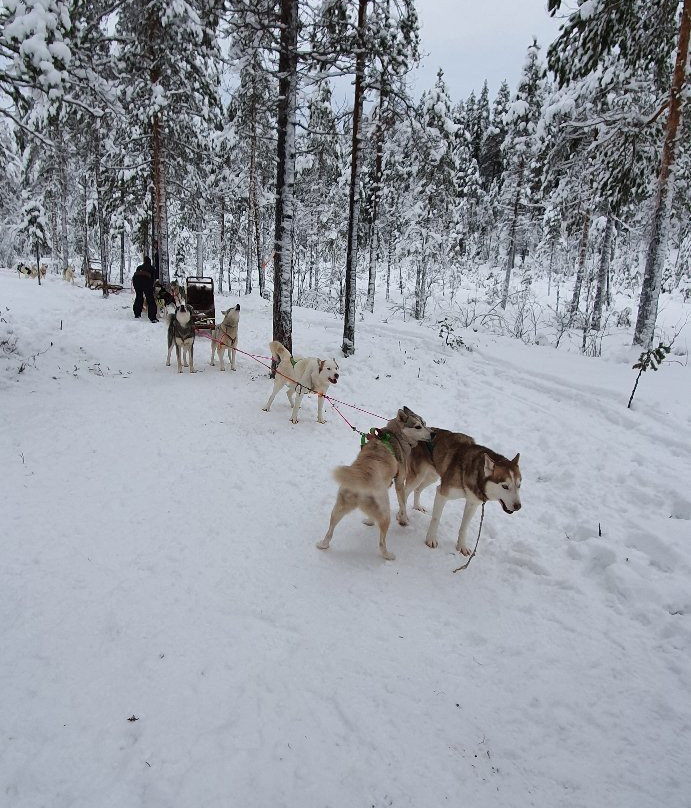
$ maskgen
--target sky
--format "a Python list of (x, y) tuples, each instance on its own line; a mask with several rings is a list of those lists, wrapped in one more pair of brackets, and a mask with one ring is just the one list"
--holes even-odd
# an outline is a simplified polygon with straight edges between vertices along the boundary
[(422, 65), (414, 74), (413, 92), (416, 96), (433, 85), (439, 66), (443, 69), (452, 100), (465, 99), (473, 89), (478, 93), (487, 78), (491, 99), (495, 94), (502, 80), (507, 79), (513, 92), (518, 81), (526, 50), (535, 34), (544, 56), (548, 45), (558, 32), (560, 22), (547, 14), (547, 0), (419, 0), (415, 0), (421, 27)]

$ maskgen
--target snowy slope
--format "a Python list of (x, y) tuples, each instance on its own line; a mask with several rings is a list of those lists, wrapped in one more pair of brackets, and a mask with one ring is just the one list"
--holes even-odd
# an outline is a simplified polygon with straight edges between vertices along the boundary
[[(435, 552), (423, 545), (428, 516), (413, 511), (409, 528), (391, 527), (389, 546), (398, 559), (387, 563), (378, 556), (375, 531), (354, 515), (340, 523), (329, 552), (318, 552), (335, 494), (330, 469), (355, 458), (359, 440), (332, 410), (325, 426), (316, 423), (316, 401), (304, 399), (301, 423), (293, 427), (283, 392), (269, 414), (260, 411), (271, 388), (263, 367), (241, 356), (236, 374), (208, 367), (209, 343), (197, 341), (197, 375), (166, 369), (164, 326), (132, 319), (129, 294), (108, 299), (50, 277), (44, 286), (0, 270), (1, 337), (17, 343), (0, 368), (3, 531), (0, 582), (2, 728), (0, 802), (13, 808), (226, 808), (231, 805), (306, 808), (489, 806), (686, 808), (691, 802), (688, 754), (691, 742), (691, 491), (691, 372), (674, 363), (641, 382), (633, 411), (625, 408), (635, 375), (626, 361), (594, 360), (479, 333), (463, 334), (473, 353), (444, 349), (434, 328), (396, 321), (384, 324), (385, 308), (358, 324), (357, 355), (341, 362), (342, 376), (333, 395), (390, 418), (405, 403), (437, 426), (462, 430), (510, 457), (521, 451), (523, 510), (510, 517), (490, 503), (477, 556), (467, 571), (452, 575), (462, 502), (448, 503)], [(342, 327), (338, 318), (296, 309), (294, 343), (297, 353), (337, 354)], [(270, 303), (241, 297), (240, 347), (264, 355), (271, 335)], [(381, 423), (352, 409), (343, 412), (362, 430)], [(47, 348), (20, 372), (19, 361)]]

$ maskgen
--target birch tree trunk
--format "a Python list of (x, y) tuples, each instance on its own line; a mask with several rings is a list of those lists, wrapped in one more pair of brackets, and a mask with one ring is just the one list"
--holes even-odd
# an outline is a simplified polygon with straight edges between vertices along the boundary
[(89, 234), (88, 227), (88, 175), (84, 174), (84, 191), (82, 199), (82, 219), (84, 244), (83, 251), (83, 273), (86, 281), (90, 267), (90, 261), (88, 241)]
[(577, 270), (573, 293), (569, 310), (569, 326), (571, 326), (579, 307), (581, 290), (584, 277), (585, 267), (587, 254), (588, 240), (591, 218), (591, 210), (586, 210), (584, 214), (582, 232), (579, 246)]
[(611, 251), (612, 239), (614, 227), (614, 219), (610, 210), (608, 208), (607, 215), (607, 219), (603, 239), (598, 271), (597, 286), (593, 306), (593, 310), (591, 322), (591, 328), (596, 331), (600, 331), (603, 305), (606, 297)]
[(196, 221), (196, 277), (203, 277), (203, 218), (201, 212), (198, 211)]
[(647, 252), (645, 269), (633, 342), (644, 347), (648, 347), (653, 338), (657, 317), (664, 259), (668, 233), (672, 195), (672, 180), (671, 175), (674, 164), (677, 137), (680, 127), (682, 112), (682, 95), (685, 83), (685, 75), (688, 59), (691, 28), (691, 0), (684, 0), (681, 16), (678, 47), (671, 85), (667, 119), (659, 172), (652, 229)]
[(281, 0), (281, 23), (279, 69), (279, 84), (277, 114), (277, 162), (274, 249), (273, 334), (273, 338), (281, 343), (292, 353), (292, 298), (291, 294), (292, 252), (292, 228), (294, 212), (295, 156), (296, 134), (298, 0)]
[(361, 142), (361, 123), (363, 108), (366, 55), (364, 46), (366, 27), (367, 0), (358, 0), (358, 27), (355, 84), (352, 130), (351, 169), (345, 279), (345, 312), (342, 351), (344, 356), (349, 356), (355, 353), (355, 314), (358, 232), (360, 208), (360, 195), (359, 191)]

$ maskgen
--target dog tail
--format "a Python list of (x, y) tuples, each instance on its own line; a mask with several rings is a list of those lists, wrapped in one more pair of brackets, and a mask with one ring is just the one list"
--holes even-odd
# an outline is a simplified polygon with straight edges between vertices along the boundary
[(274, 357), (278, 362), (283, 360), (290, 361), (291, 355), (287, 348), (278, 341), (274, 340), (269, 343), (269, 347), (271, 352), (272, 357)]
[(339, 466), (333, 470), (332, 475), (336, 482), (342, 487), (350, 491), (358, 493), (371, 493), (372, 489), (373, 481), (367, 472), (352, 466)]

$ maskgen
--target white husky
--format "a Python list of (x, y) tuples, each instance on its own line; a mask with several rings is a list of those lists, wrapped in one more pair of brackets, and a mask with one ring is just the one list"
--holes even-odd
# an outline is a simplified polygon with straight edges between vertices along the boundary
[(269, 345), (272, 356), (277, 363), (273, 390), (263, 410), (268, 412), (278, 392), (283, 386), (287, 386), (287, 395), (292, 408), (291, 419), (293, 424), (298, 424), (298, 413), (303, 395), (310, 392), (318, 393), (318, 423), (326, 423), (323, 416), (324, 396), (330, 384), (336, 384), (339, 377), (339, 369), (335, 359), (325, 360), (314, 358), (300, 358), (292, 357), (289, 351), (279, 341), (272, 341)]

